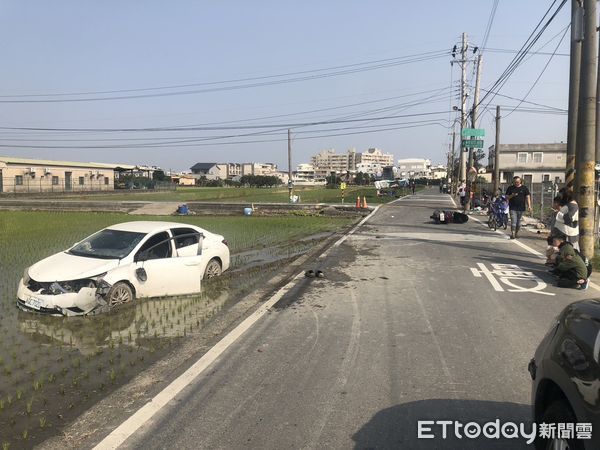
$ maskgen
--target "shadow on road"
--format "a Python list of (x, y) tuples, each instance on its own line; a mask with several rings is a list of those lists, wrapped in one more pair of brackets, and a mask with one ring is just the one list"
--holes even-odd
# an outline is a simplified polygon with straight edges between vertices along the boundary
[(524, 422), (526, 434), (531, 432), (531, 406), (517, 403), (470, 400), (432, 399), (402, 404), (379, 411), (358, 431), (352, 437), (355, 443), (355, 449), (483, 449), (508, 448), (512, 449), (529, 448), (524, 438), (511, 438), (489, 439), (484, 437), (469, 439), (465, 438), (461, 429), (462, 439), (455, 438), (453, 425), (449, 427), (447, 439), (442, 439), (442, 425), (432, 425), (431, 431), (426, 433), (436, 434), (434, 439), (417, 439), (418, 420), (448, 420), (459, 421), (464, 425), (470, 422), (475, 422), (482, 426), (499, 418), (501, 426), (509, 421), (519, 425)]

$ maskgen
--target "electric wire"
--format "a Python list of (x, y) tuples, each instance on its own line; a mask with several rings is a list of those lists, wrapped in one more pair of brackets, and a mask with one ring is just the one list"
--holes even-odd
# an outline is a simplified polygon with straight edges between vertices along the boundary
[[(84, 102), (133, 99), (149, 98), (196, 94), (237, 90), (285, 84), (319, 79), (351, 74), (378, 69), (391, 67), (418, 62), (428, 61), (445, 57), (448, 51), (437, 51), (431, 52), (426, 56), (413, 55), (406, 57), (376, 61), (372, 64), (364, 67), (355, 68), (346, 68), (351, 66), (339, 66), (332, 71), (327, 73), (302, 75), (305, 73), (311, 73), (316, 71), (297, 72), (302, 76), (293, 76), (288, 78), (265, 81), (260, 81), (229, 86), (207, 87), (208, 88), (187, 90), (172, 92), (164, 92), (141, 94), (109, 96), (103, 97), (65, 98), (39, 99), (1, 99), (0, 103), (55, 103)], [(232, 81), (224, 82), (212, 82), (207, 84), (214, 84), (231, 83)], [(280, 77), (284, 75), (274, 75), (276, 76), (263, 77), (258, 79)], [(143, 88), (146, 89), (162, 89), (160, 88)], [(326, 70), (328, 69), (318, 69), (318, 71)], [(8, 96), (8, 98), (13, 98), (13, 96)], [(48, 95), (41, 94), (43, 97)]]
[[(527, 92), (523, 97), (523, 98), (513, 110), (504, 115), (504, 118), (506, 118), (512, 114), (525, 100), (529, 95), (535, 87), (547, 69), (554, 56), (554, 52), (548, 59), (542, 70), (532, 85)], [(570, 27), (566, 27), (562, 36), (555, 49), (555, 53), (557, 51), (564, 39), (569, 28)]]

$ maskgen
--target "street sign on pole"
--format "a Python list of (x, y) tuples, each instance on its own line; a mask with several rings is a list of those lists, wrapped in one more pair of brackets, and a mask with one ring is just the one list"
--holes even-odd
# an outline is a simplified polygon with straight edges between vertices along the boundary
[(485, 135), (485, 129), (468, 128), (464, 128), (463, 130), (462, 128), (462, 136), (465, 137), (484, 137)]
[(484, 146), (484, 142), (483, 140), (475, 139), (463, 139), (462, 142), (462, 147), (465, 148), (483, 148)]

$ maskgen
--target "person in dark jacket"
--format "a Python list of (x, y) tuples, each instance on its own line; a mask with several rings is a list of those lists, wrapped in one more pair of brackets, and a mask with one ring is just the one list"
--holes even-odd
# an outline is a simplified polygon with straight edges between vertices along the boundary
[(509, 208), (511, 223), (511, 234), (510, 238), (513, 239), (518, 238), (518, 234), (521, 226), (522, 215), (526, 209), (531, 213), (531, 197), (530, 192), (527, 186), (523, 185), (520, 177), (516, 176), (513, 179), (513, 185), (509, 186), (506, 191), (505, 194), (509, 200)]
[(562, 287), (581, 289), (587, 289), (588, 283), (588, 269), (583, 259), (573, 247), (571, 243), (566, 241), (566, 236), (563, 234), (558, 234), (554, 236), (554, 245), (559, 248), (559, 254), (557, 258), (557, 267), (552, 271), (558, 278), (557, 286)]

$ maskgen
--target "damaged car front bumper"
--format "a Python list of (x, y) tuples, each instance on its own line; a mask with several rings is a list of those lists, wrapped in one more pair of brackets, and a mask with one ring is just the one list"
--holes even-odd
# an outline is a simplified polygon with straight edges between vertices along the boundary
[(45, 283), (35, 281), (25, 276), (20, 280), (17, 292), (17, 305), (21, 310), (59, 316), (70, 316), (85, 315), (90, 313), (100, 306), (105, 306), (104, 295), (110, 290), (110, 285), (100, 278), (62, 282)]

